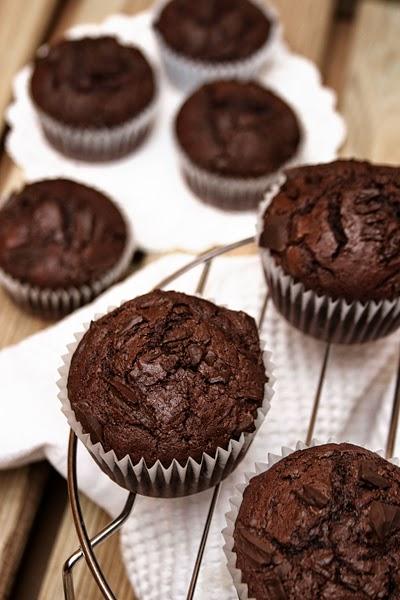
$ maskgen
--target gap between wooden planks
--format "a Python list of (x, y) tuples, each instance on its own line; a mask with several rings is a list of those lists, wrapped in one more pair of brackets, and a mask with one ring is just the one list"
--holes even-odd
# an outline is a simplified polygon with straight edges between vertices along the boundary
[[(396, 31), (399, 27), (399, 11), (397, 5), (376, 1), (364, 1), (356, 16), (354, 31), (352, 25), (340, 24), (329, 30), (333, 3), (319, 0), (308, 0), (295, 4), (290, 0), (281, 0), (280, 4), (288, 19), (286, 27), (288, 37), (297, 50), (310, 56), (322, 64), (325, 56), (326, 71), (329, 83), (342, 89), (341, 104), (346, 116), (350, 119), (349, 136), (345, 149), (347, 155), (354, 153), (380, 160), (399, 161), (399, 150), (390, 143), (399, 136), (392, 114), (393, 107), (398, 105), (399, 93), (396, 89), (399, 74), (388, 76), (385, 71), (389, 60), (393, 60), (398, 50)], [(66, 512), (40, 593), (38, 598), (45, 599), (62, 597), (60, 581), (61, 564), (68, 554), (76, 548), (76, 540), (69, 513)], [(76, 22), (100, 20), (107, 14), (123, 10), (134, 12), (139, 6), (139, 2), (128, 2), (85, 0), (69, 2), (58, 23), (54, 35), (60, 35), (63, 29)], [(29, 333), (34, 328), (40, 328), (43, 324), (21, 316), (20, 312), (0, 297), (0, 331), (1, 341), (8, 344)], [(103, 551), (102, 559), (107, 563), (105, 570), (113, 573), (114, 588), (120, 599), (124, 600), (131, 597), (128, 585), (123, 577), (115, 539)], [(99, 596), (84, 567), (77, 577), (77, 597), (91, 600)], [(87, 500), (85, 506), (87, 517), (95, 533), (106, 521), (105, 515)], [(5, 187), (19, 180), (15, 168), (5, 166)], [(7, 313), (7, 323), (13, 318), (13, 325), (3, 341), (3, 312)], [(383, 110), (389, 114), (391, 127), (381, 126)], [(349, 56), (349, 77), (344, 72), (344, 61)], [(12, 521), (10, 530), (17, 529), (16, 523)], [(348, 41), (352, 39), (354, 43), (350, 50)], [(0, 532), (0, 563), (2, 537)], [(20, 483), (15, 483), (16, 490), (20, 489)], [(0, 167), (0, 176), (4, 172)], [(0, 481), (0, 498), (2, 490)]]

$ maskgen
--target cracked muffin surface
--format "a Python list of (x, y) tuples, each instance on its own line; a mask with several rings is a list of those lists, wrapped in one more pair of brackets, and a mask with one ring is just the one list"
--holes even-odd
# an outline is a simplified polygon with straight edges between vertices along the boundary
[(246, 489), (236, 522), (234, 535), (237, 566), (242, 572), (242, 581), (248, 584), (250, 597), (259, 600), (297, 600), (301, 598), (309, 600), (397, 600), (400, 596), (400, 575), (398, 569), (400, 557), (400, 469), (376, 454), (352, 444), (327, 444), (294, 453), (275, 464), (267, 471), (253, 478)]
[(128, 235), (126, 223), (118, 207), (100, 191), (67, 179), (50, 179), (35, 182), (27, 185), (21, 190), (12, 194), (0, 211), (0, 267), (9, 275), (21, 282), (42, 288), (58, 289), (89, 284), (101, 279), (118, 263), (125, 249)]
[(36, 58), (30, 85), (31, 96), (36, 106), (45, 113), (55, 119), (73, 127), (95, 129), (121, 126), (138, 115), (154, 100), (156, 92), (155, 77), (151, 66), (142, 52), (134, 46), (121, 44), (117, 39), (111, 36), (103, 36), (94, 38), (87, 37), (73, 40), (63, 40), (49, 48)]
[(262, 10), (254, 3), (247, 0), (202, 0), (198, 3), (191, 0), (172, 0), (165, 5), (154, 25), (171, 48), (180, 53), (195, 60), (210, 62), (233, 61), (246, 59), (260, 49), (268, 40), (271, 29), (271, 23)]
[(304, 284), (305, 288), (336, 298), (344, 298), (348, 301), (392, 300), (400, 296), (400, 168), (378, 165), (352, 160), (339, 160), (332, 163), (294, 168), (286, 171), (286, 181), (267, 209), (263, 217), (263, 230), (260, 237), (260, 246), (268, 248), (276, 261), (285, 272)]
[(176, 134), (179, 145), (183, 151), (196, 166), (219, 175), (244, 178), (261, 177), (277, 171), (296, 155), (300, 145), (302, 136), (299, 122), (292, 108), (281, 98), (254, 81), (218, 80), (204, 85), (194, 92), (184, 103), (177, 115), (175, 125)]
[(254, 320), (243, 312), (232, 311), (199, 298), (180, 293), (157, 290), (128, 302), (91, 324), (72, 357), (68, 380), (69, 400), (77, 418), (94, 443), (100, 441), (106, 451), (113, 449), (119, 459), (129, 454), (135, 464), (143, 457), (149, 466), (159, 459), (166, 466), (176, 459), (183, 465), (189, 457), (199, 460), (204, 452), (213, 455), (218, 447), (226, 448), (231, 438), (238, 439), (243, 432), (253, 432), (258, 407), (262, 406), (266, 377), (257, 329)]

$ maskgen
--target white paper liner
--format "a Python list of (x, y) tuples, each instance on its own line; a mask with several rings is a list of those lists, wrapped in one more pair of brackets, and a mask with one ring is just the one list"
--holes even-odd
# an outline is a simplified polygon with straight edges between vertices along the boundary
[(295, 327), (306, 334), (322, 340), (340, 344), (355, 344), (373, 341), (388, 335), (400, 327), (400, 299), (363, 302), (358, 301), (350, 302), (342, 298), (334, 299), (327, 295), (319, 295), (314, 291), (306, 288), (301, 282), (297, 282), (292, 276), (285, 273), (281, 266), (277, 264), (269, 249), (260, 246), (259, 240), (263, 230), (263, 217), (267, 208), (286, 180), (286, 176), (282, 174), (273, 187), (267, 192), (259, 210), (256, 231), (256, 236), (265, 275), (274, 304), (283, 317)]
[(124, 210), (117, 203), (113, 202), (123, 218), (126, 228), (126, 240), (125, 247), (119, 259), (111, 269), (100, 278), (93, 282), (78, 287), (72, 286), (64, 289), (60, 288), (55, 289), (43, 288), (22, 282), (0, 269), (0, 284), (17, 303), (27, 308), (33, 312), (48, 318), (57, 318), (73, 311), (83, 305), (88, 303), (122, 277), (129, 267), (136, 246), (136, 242), (130, 222)]
[(73, 127), (55, 119), (42, 111), (35, 105), (39, 120), (44, 133), (49, 142), (55, 149), (69, 157), (85, 161), (107, 161), (120, 158), (130, 153), (143, 141), (151, 128), (156, 116), (158, 94), (156, 90), (154, 97), (149, 105), (137, 115), (125, 123), (115, 127), (93, 128), (85, 128)]
[[(273, 454), (268, 454), (268, 459), (267, 463), (257, 463), (255, 466), (255, 471), (244, 474), (244, 483), (236, 486), (236, 493), (229, 501), (231, 509), (225, 516), (227, 526), (222, 532), (224, 540), (224, 545), (223, 549), (227, 560), (227, 566), (237, 592), (239, 600), (257, 600), (249, 597), (247, 584), (242, 581), (242, 571), (236, 567), (237, 559), (237, 554), (233, 551), (234, 545), (234, 532), (236, 520), (241, 506), (244, 492), (252, 478), (268, 470), (278, 462), (297, 451), (303, 450), (322, 445), (326, 443), (337, 443), (333, 440), (323, 442), (314, 439), (309, 446), (299, 440), (294, 449), (286, 447), (282, 447), (281, 455)], [(399, 458), (386, 459), (391, 463), (399, 466)], [(384, 452), (380, 450), (375, 453), (385, 458)]]
[[(180, 54), (168, 45), (159, 31), (154, 28), (159, 50), (159, 54), (168, 77), (175, 86), (184, 91), (190, 91), (204, 82), (219, 79), (250, 79), (256, 76), (263, 66), (273, 57), (276, 45), (282, 38), (282, 30), (277, 13), (273, 8), (258, 0), (252, 0), (265, 15), (271, 24), (269, 35), (263, 46), (245, 59), (219, 62), (210, 62), (193, 59)], [(154, 23), (169, 0), (162, 0), (154, 13)]]
[[(270, 402), (274, 392), (273, 387), (275, 379), (273, 375), (273, 365), (270, 352), (266, 350), (264, 341), (260, 339), (264, 365), (268, 380), (264, 387), (264, 396), (262, 406), (257, 409), (257, 416), (254, 422), (255, 431), (251, 433), (242, 433), (238, 440), (231, 439), (227, 448), (218, 447), (214, 455), (203, 453), (201, 460), (197, 461), (190, 457), (183, 467), (175, 458), (167, 468), (158, 460), (151, 467), (147, 466), (143, 457), (139, 463), (134, 464), (128, 454), (120, 460), (112, 449), (106, 452), (100, 442), (93, 443), (89, 434), (84, 432), (82, 426), (77, 419), (69, 400), (67, 387), (69, 370), (73, 354), (91, 324), (86, 322), (81, 331), (74, 334), (75, 341), (67, 346), (68, 351), (62, 358), (63, 364), (59, 369), (60, 378), (57, 383), (63, 412), (67, 418), (70, 427), (85, 446), (101, 469), (115, 482), (127, 490), (146, 496), (161, 498), (174, 498), (195, 494), (216, 485), (233, 471), (244, 456), (252, 440), (263, 422), (270, 407)], [(95, 315), (96, 320), (115, 309), (112, 305), (105, 313)]]

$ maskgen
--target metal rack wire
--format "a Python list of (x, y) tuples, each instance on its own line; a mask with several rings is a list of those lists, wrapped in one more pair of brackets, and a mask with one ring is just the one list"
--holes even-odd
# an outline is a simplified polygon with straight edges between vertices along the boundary
[[(76, 463), (77, 459), (77, 438), (72, 430), (69, 438), (68, 461), (68, 489), (71, 508), (74, 522), (80, 544), (80, 548), (64, 562), (63, 573), (64, 596), (66, 600), (75, 600), (73, 581), (73, 570), (76, 564), (84, 557), (94, 579), (105, 600), (117, 600), (110, 587), (95, 556), (94, 548), (106, 540), (120, 529), (133, 510), (136, 494), (129, 493), (124, 507), (121, 513), (99, 533), (91, 539), (88, 534), (80, 502), (78, 488)], [(254, 243), (254, 238), (248, 238), (232, 244), (214, 249), (201, 255), (161, 281), (155, 288), (163, 288), (194, 268), (203, 264), (202, 271), (195, 291), (201, 295), (204, 290), (212, 260), (219, 256), (226, 254), (234, 250)], [(212, 519), (218, 499), (221, 484), (217, 484), (214, 488), (187, 594), (186, 599), (193, 600), (194, 594)], [(323, 387), (328, 367), (331, 348), (331, 343), (326, 341), (324, 356), (321, 367), (317, 388), (315, 392), (306, 438), (307, 445), (311, 442), (317, 421)], [(396, 380), (392, 403), (390, 422), (385, 451), (387, 457), (392, 457), (395, 445), (400, 411), (400, 345), (397, 369)], [(267, 290), (258, 319), (258, 328), (262, 328), (269, 301), (269, 294)]]

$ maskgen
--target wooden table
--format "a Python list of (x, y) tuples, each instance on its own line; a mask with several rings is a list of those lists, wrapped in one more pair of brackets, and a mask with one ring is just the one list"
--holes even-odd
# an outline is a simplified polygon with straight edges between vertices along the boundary
[[(397, 1), (373, 0), (345, 1), (329, 0), (275, 0), (285, 26), (286, 36), (293, 48), (314, 60), (320, 67), (324, 81), (338, 92), (339, 105), (348, 123), (348, 137), (341, 154), (400, 164), (400, 123), (397, 115), (400, 102), (400, 5)], [(65, 559), (78, 545), (67, 503), (65, 482), (44, 463), (0, 474), (0, 598), (52, 600), (62, 598), (61, 568)], [(99, 22), (108, 15), (117, 12), (134, 13), (145, 8), (151, 2), (141, 0), (0, 0), (0, 132), (3, 151), (6, 130), (4, 111), (11, 98), (11, 80), (18, 68), (31, 59), (37, 47), (46, 40), (54, 40), (73, 24), (91, 21)], [(45, 327), (47, 323), (22, 313), (0, 290), (0, 347), (5, 347)], [(120, 560), (118, 542), (116, 538), (98, 551), (99, 559), (116, 593), (121, 600), (134, 598)], [(3, 152), (0, 158), (0, 193), (4, 195), (23, 181), (23, 175)], [(81, 565), (75, 575), (77, 598), (87, 600), (100, 597), (85, 565)], [(86, 499), (84, 507), (90, 532), (97, 532), (108, 520), (106, 515)]]

